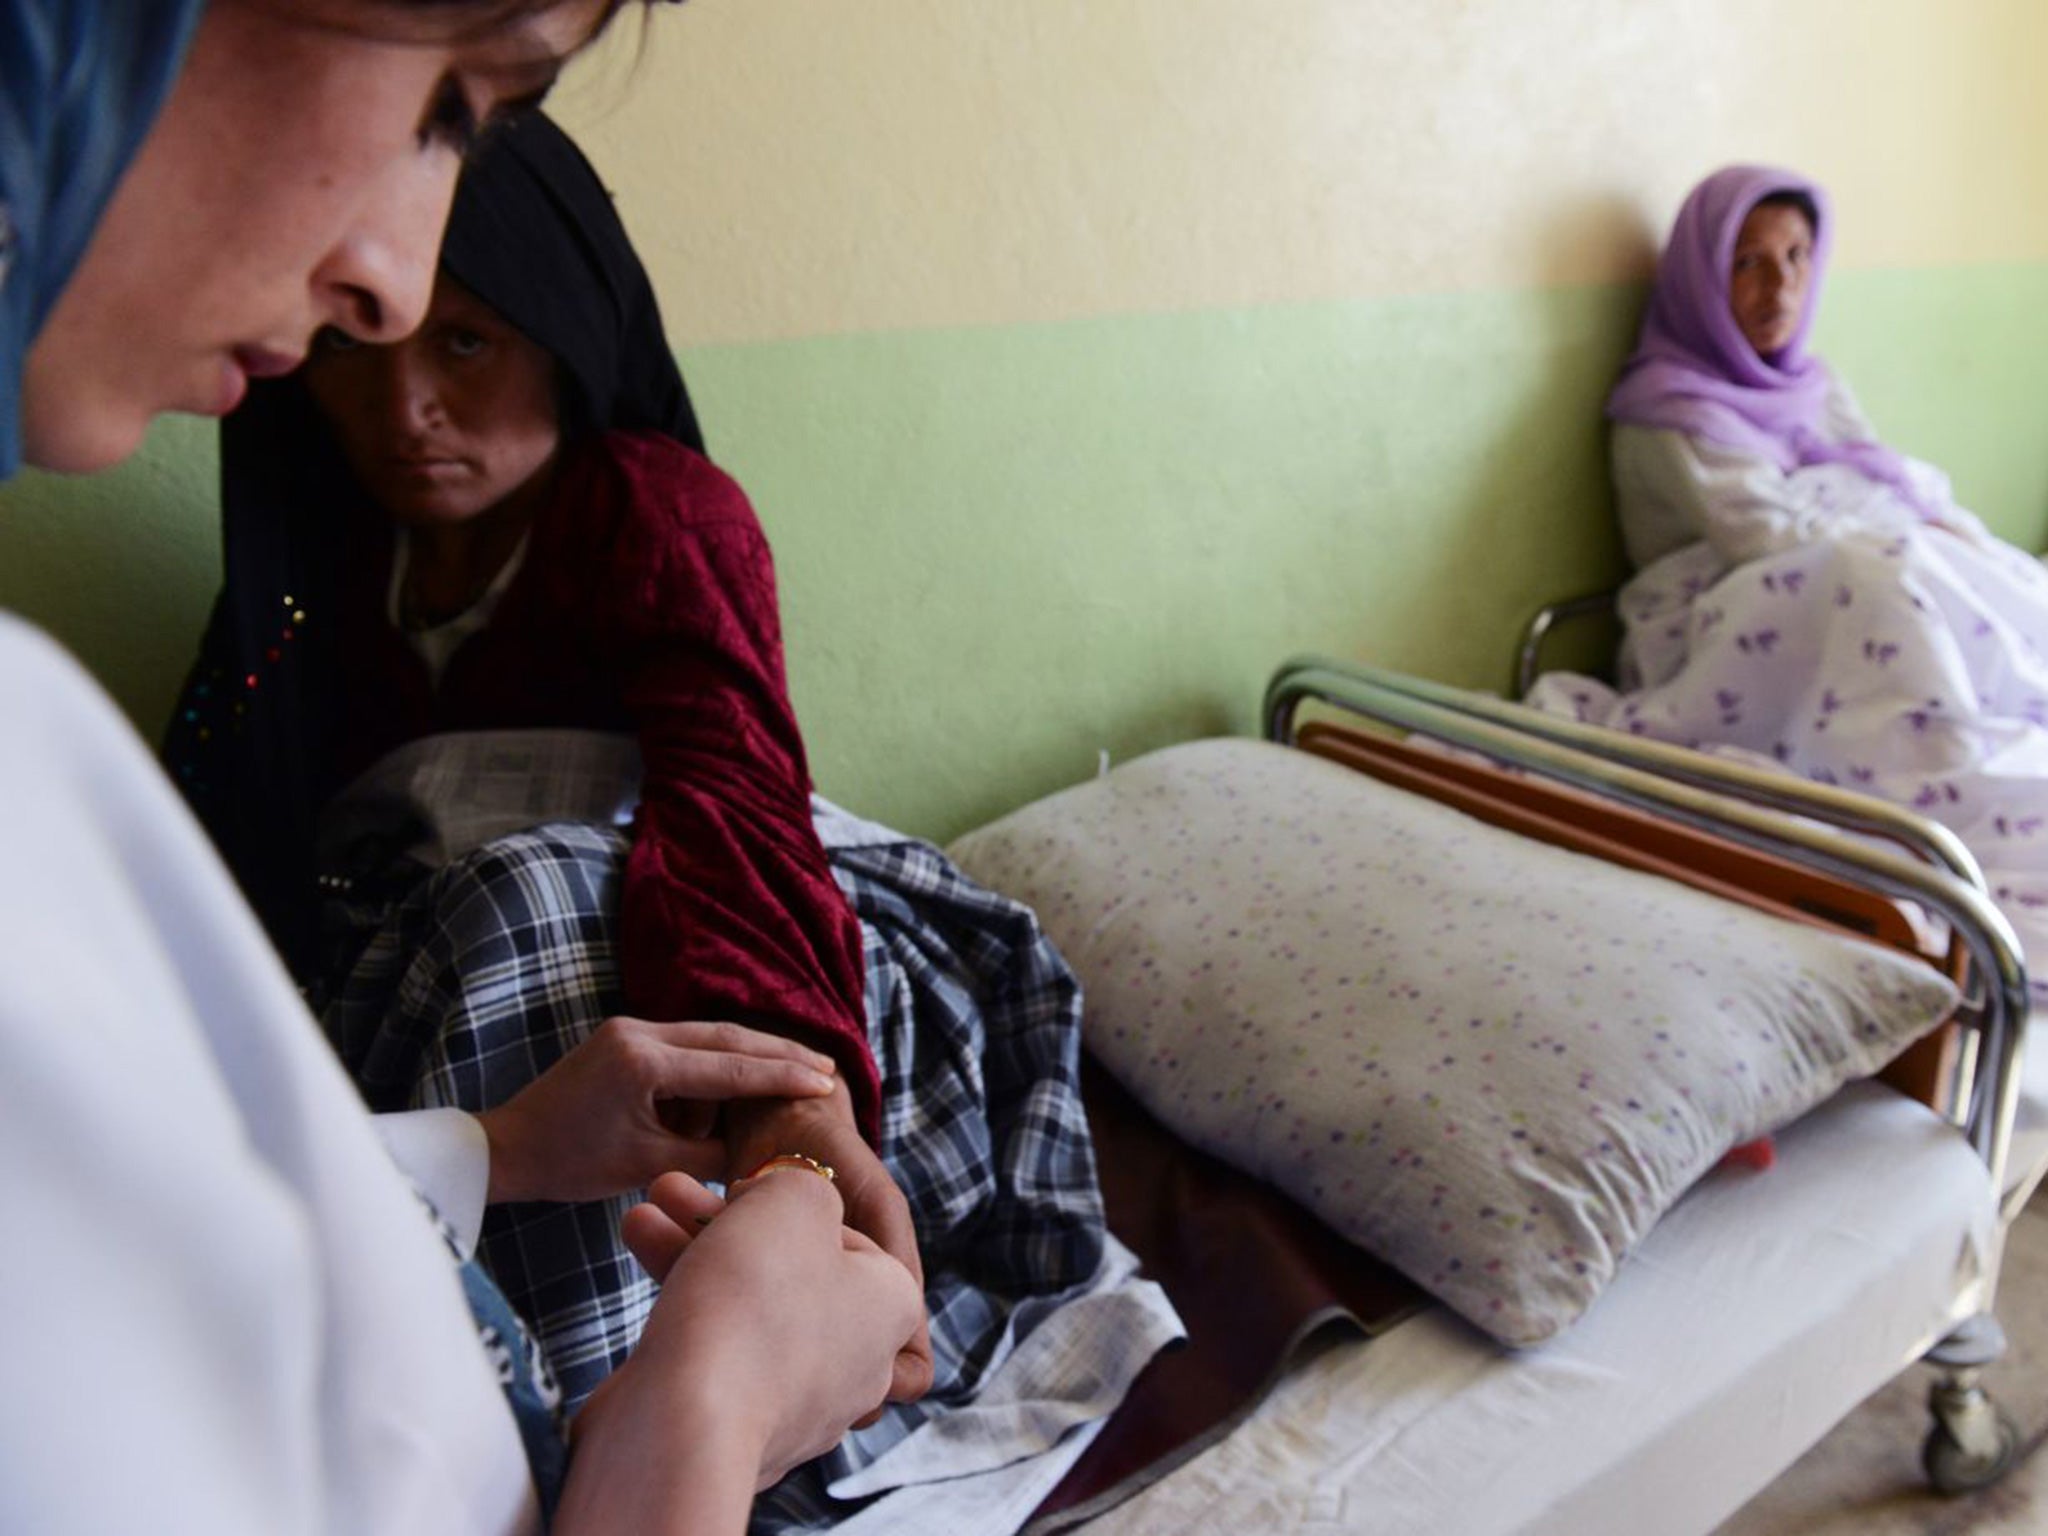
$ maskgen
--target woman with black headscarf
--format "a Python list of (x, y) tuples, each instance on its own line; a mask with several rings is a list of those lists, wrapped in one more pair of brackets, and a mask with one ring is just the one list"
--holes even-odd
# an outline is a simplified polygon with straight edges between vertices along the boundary
[[(416, 890), (421, 863), (394, 857), (393, 839), (317, 837), (338, 792), (407, 743), (511, 730), (603, 732), (638, 745), (625, 797), (639, 800), (625, 857), (548, 844), (499, 872), (488, 943), (544, 949), (572, 906), (554, 887), (573, 882), (603, 914), (624, 994), (603, 1001), (641, 1021), (732, 1021), (803, 1041), (838, 1063), (829, 1097), (748, 1101), (723, 1127), (733, 1163), (796, 1149), (838, 1168), (853, 1222), (916, 1270), (916, 1247), (902, 1200), (865, 1142), (878, 1127), (879, 1081), (866, 1038), (860, 929), (813, 830), (805, 752), (787, 696), (769, 547), (742, 492), (709, 462), (644, 272), (599, 180), (568, 137), (538, 115), (502, 133), (463, 178), (428, 319), (401, 344), (366, 348), (329, 331), (300, 375), (260, 390), (223, 431), (226, 583), (168, 747), (168, 762), (301, 979), (329, 997), (328, 1027), (376, 1108), (400, 1108), (438, 1044), (349, 1005), (352, 951)], [(491, 1112), (493, 1194), (530, 1195), (519, 1168), (566, 1150), (516, 1141), (528, 1121)], [(536, 1045), (538, 1067), (595, 1025), (579, 987), (556, 1045)], [(446, 959), (462, 987), (493, 962), (467, 951)], [(502, 1077), (478, 1085), (485, 1106), (521, 1084)], [(334, 951), (338, 896), (354, 941)]]
[[(509, 344), (553, 359), (558, 421), (523, 481), (497, 486), (478, 459), (481, 451), (417, 376), (411, 400), (376, 394), (351, 408), (352, 426), (331, 435), (314, 401), (395, 388), (396, 349), (354, 349), (331, 333), (303, 377), (260, 391), (228, 424), (222, 442), (226, 584), (169, 747), (170, 762), (301, 976), (314, 969), (313, 818), (336, 790), (394, 746), (430, 732), (543, 725), (636, 731), (648, 756), (646, 810), (628, 887), (643, 886), (663, 931), (628, 933), (651, 952), (629, 980), (635, 1006), (654, 1017), (776, 1018), (837, 1057), (866, 1124), (873, 1124), (875, 1079), (860, 1027), (859, 935), (810, 831), (804, 752), (786, 696), (768, 549), (743, 495), (700, 456), (702, 440), (644, 274), (603, 189), (573, 144), (543, 118), (506, 132), (463, 181), (445, 247), (439, 297), (469, 320), (494, 312)], [(477, 634), (437, 677), (451, 619)], [(465, 346), (445, 316), (409, 344)], [(370, 420), (377, 409), (421, 412), (417, 423)], [(764, 941), (775, 951), (772, 980), (756, 958)], [(477, 374), (503, 371), (499, 359), (478, 359)], [(375, 505), (394, 491), (414, 509)], [(665, 966), (654, 953), (681, 944)]]
[[(464, 174), (428, 319), (407, 341), (371, 349), (328, 337), (299, 376), (262, 391), (227, 424), (223, 448), (227, 583), (167, 748), (169, 764), (317, 1000), (329, 1034), (374, 1109), (453, 1105), (477, 1112), (492, 1146), (479, 1256), (540, 1335), (573, 1408), (628, 1354), (655, 1293), (617, 1237), (649, 1156), (712, 1178), (735, 1178), (782, 1153), (834, 1168), (851, 1223), (924, 1278), (931, 1323), (897, 1359), (892, 1416), (778, 1495), (785, 1525), (829, 1520), (827, 1482), (871, 1461), (930, 1414), (975, 1393), (1013, 1332), (1056, 1314), (1019, 1304), (1100, 1282), (1121, 1289), (1140, 1337), (1142, 1305), (1112, 1264), (1078, 1092), (1078, 989), (1027, 911), (968, 883), (937, 851), (812, 802), (803, 747), (786, 693), (772, 569), (763, 533), (737, 486), (708, 463), (646, 279), (594, 171), (557, 127), (537, 116), (504, 133)], [(636, 1058), (648, 1021), (737, 1021), (832, 1053), (830, 1093), (685, 1106), (650, 1099), (680, 1140), (668, 1155), (651, 1132), (611, 1162), (607, 1116), (560, 1086), (591, 1045)], [(723, 1167), (681, 1160), (705, 1138), (722, 1144)], [(1043, 1395), (1072, 1393), (1085, 1374), (1066, 1372)]]

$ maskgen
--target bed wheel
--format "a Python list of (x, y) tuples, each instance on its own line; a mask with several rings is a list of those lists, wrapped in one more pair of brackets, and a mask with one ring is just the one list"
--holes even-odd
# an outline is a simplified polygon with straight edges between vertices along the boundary
[(1987, 1488), (2001, 1479), (2015, 1462), (2020, 1436), (2015, 1420), (1975, 1386), (1940, 1383), (1934, 1388), (1930, 1405), (1936, 1420), (1923, 1445), (1922, 1464), (1930, 1485), (1941, 1494), (1956, 1495)]

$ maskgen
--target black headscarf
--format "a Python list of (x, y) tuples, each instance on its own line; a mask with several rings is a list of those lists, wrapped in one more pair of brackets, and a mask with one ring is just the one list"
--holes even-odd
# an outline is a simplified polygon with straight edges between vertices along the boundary
[[(205, 825), (289, 964), (306, 976), (316, 962), (314, 832), (320, 805), (333, 788), (340, 669), (338, 601), (350, 514), (366, 499), (297, 378), (259, 385), (222, 427), (223, 582), (199, 654), (165, 737), (165, 763)], [(558, 125), (536, 112), (503, 129), (464, 170), (442, 250), (442, 269), (556, 359), (563, 375), (564, 442), (587, 430), (654, 430), (703, 452), (702, 434), (663, 329), (652, 286), (594, 169)]]

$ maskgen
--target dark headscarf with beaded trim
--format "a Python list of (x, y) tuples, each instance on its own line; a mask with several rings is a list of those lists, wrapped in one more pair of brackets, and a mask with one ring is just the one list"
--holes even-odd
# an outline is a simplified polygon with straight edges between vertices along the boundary
[[(315, 820), (332, 783), (340, 661), (334, 612), (348, 512), (364, 498), (298, 379), (260, 385), (222, 428), (224, 584), (165, 740), (165, 761), (289, 963), (303, 974), (316, 960)], [(663, 329), (652, 287), (595, 169), (560, 128), (537, 112), (508, 127), (477, 154), (459, 184), (442, 253), (442, 269), (555, 358), (561, 371), (565, 440), (589, 430), (655, 430), (703, 452), (703, 436)]]

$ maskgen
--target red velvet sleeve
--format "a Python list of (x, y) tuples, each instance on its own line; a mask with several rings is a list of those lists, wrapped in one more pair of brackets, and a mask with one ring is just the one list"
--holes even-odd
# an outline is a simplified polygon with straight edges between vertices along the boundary
[(650, 1018), (731, 1020), (798, 1039), (833, 1056), (849, 1086), (862, 1133), (874, 1141), (879, 1123), (879, 1075), (866, 1036), (860, 925), (829, 870), (810, 815), (808, 766), (786, 687), (773, 569), (765, 536), (743, 493), (723, 472), (666, 440), (616, 436), (607, 440), (620, 507), (611, 570), (617, 608), (601, 622), (618, 633), (626, 682), (622, 698), (636, 725), (644, 760), (643, 797), (622, 896), (622, 967), (629, 1007)]

